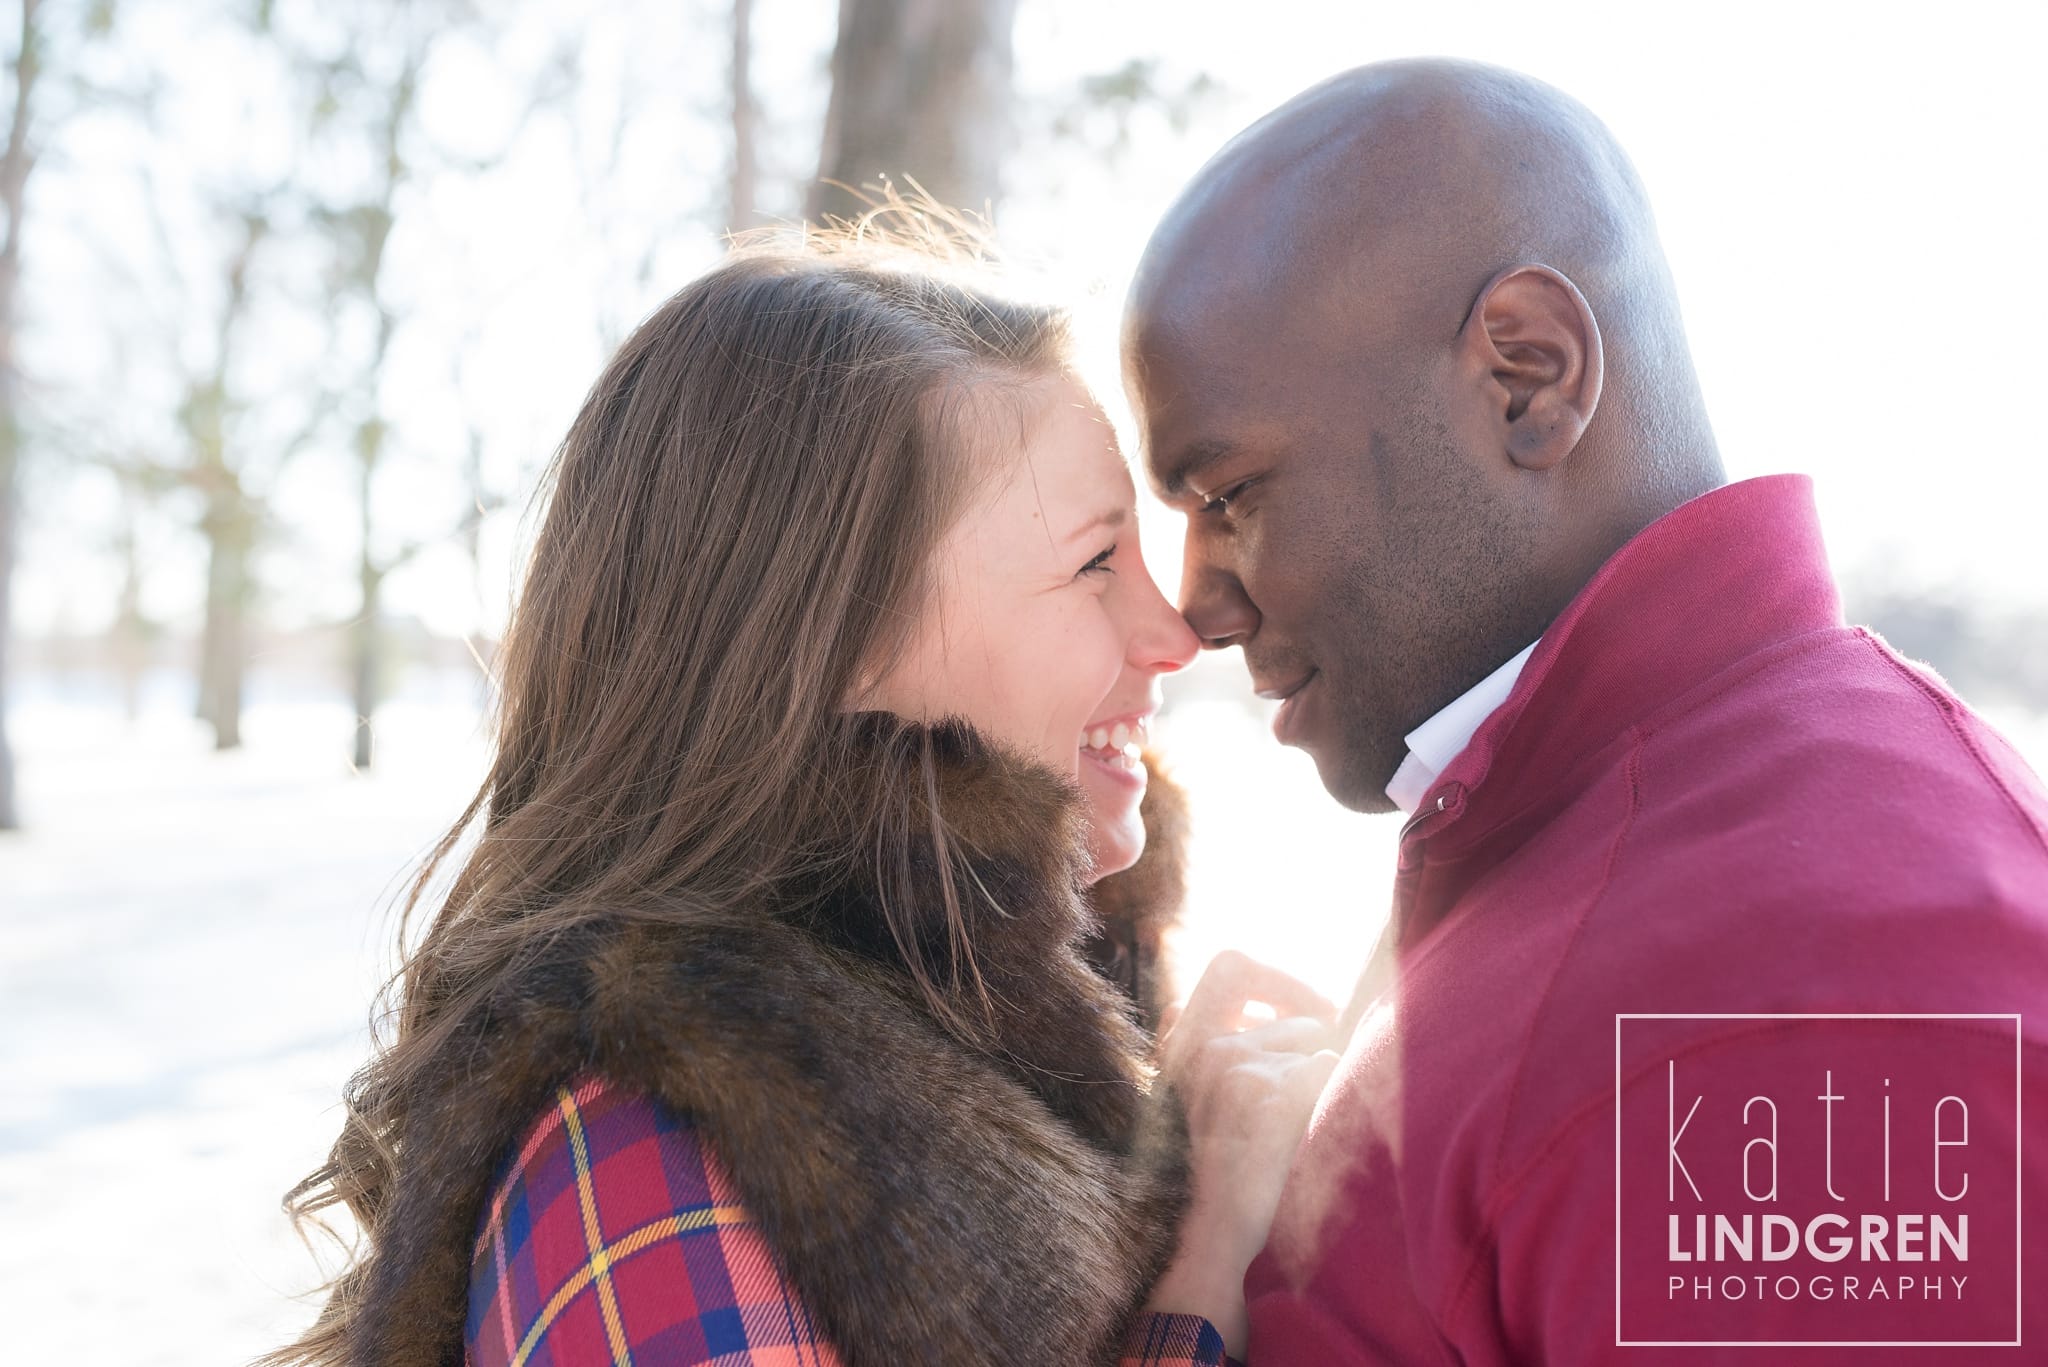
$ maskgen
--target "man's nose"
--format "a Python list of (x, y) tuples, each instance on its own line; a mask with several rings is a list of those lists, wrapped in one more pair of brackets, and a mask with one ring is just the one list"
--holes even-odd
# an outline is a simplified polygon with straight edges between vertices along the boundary
[(1232, 570), (1208, 560), (1190, 547), (1184, 560), (1180, 610), (1204, 649), (1222, 649), (1243, 644), (1257, 631), (1260, 614)]

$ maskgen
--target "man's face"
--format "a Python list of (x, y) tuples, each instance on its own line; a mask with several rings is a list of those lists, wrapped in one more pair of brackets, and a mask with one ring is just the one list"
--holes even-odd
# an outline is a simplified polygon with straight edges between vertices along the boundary
[(1392, 810), (1384, 789), (1407, 750), (1403, 736), (1495, 666), (1498, 566), (1515, 562), (1522, 541), (1498, 473), (1471, 452), (1484, 434), (1458, 430), (1455, 318), (1408, 331), (1360, 316), (1337, 317), (1326, 296), (1294, 306), (1272, 294), (1234, 300), (1168, 282), (1145, 291), (1125, 322), (1125, 380), (1140, 423), (1146, 469), (1157, 493), (1187, 518), (1181, 607), (1194, 631), (1212, 648), (1240, 645), (1260, 696), (1284, 699), (1273, 722), (1277, 739), (1310, 753), (1330, 794), (1355, 811)]

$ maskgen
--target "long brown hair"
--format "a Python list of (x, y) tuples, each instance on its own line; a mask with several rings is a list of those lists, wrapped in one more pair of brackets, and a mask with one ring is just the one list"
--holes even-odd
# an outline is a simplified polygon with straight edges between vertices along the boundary
[[(347, 1118), (327, 1162), (287, 1194), (286, 1209), (302, 1226), (338, 1204), (353, 1214), (359, 1239), (314, 1328), (265, 1362), (339, 1364), (379, 1246), (379, 1217), (405, 1158), (405, 1121), (453, 1020), (550, 940), (595, 917), (728, 914), (794, 871), (832, 876), (820, 861), (878, 860), (884, 889), (915, 834), (937, 842), (943, 868), (951, 865), (930, 756), (871, 820), (867, 845), (806, 843), (833, 797), (813, 780), (851, 762), (847, 702), (902, 646), (923, 603), (936, 547), (992, 463), (990, 434), (1018, 431), (1022, 386), (1067, 364), (1064, 317), (956, 279), (953, 265), (865, 232), (742, 250), (671, 298), (626, 341), (595, 384), (547, 472), (547, 505), (500, 655), (496, 753), (486, 781), (419, 870), (404, 904), (399, 938), (444, 869), (460, 863), (421, 940), (391, 984), (394, 1030), (345, 1090)], [(948, 898), (949, 962), (935, 973), (906, 956), (927, 1001), (957, 1029), (972, 1031), (972, 966), (957, 901)], [(883, 899), (888, 932), (903, 945), (915, 910)]]

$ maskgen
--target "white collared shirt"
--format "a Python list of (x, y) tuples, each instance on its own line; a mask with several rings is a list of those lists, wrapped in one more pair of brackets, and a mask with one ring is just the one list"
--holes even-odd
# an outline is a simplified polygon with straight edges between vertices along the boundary
[(1533, 642), (1404, 737), (1409, 751), (1384, 791), (1404, 813), (1413, 813), (1430, 787), (1466, 747), (1483, 722), (1505, 702), (1537, 642)]

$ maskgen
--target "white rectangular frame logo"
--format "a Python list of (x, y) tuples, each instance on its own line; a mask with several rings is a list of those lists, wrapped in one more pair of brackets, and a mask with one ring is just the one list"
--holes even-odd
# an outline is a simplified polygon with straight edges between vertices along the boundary
[[(2023, 1041), (2020, 1013), (1616, 1013), (1614, 1040), (1614, 1139), (1615, 1185), (1613, 1250), (1615, 1262), (1614, 1330), (1616, 1347), (1961, 1347), (2022, 1347), (2024, 1281), (2021, 1266), (2024, 1237), (2022, 1196), (2024, 1127), (2021, 1112), (2023, 1097)], [(1948, 1341), (1932, 1340), (1875, 1341), (1871, 1340), (1631, 1340), (1622, 1339), (1621, 1212), (1621, 1030), (1623, 1020), (2008, 1020), (2015, 1031), (2015, 1322), (2013, 1339)]]

